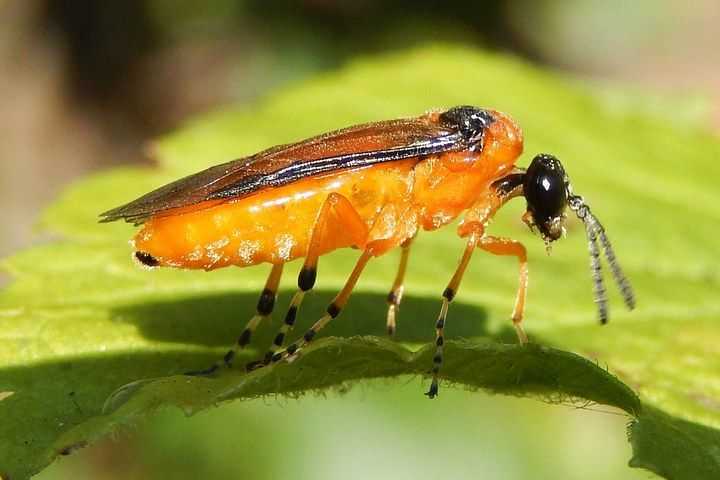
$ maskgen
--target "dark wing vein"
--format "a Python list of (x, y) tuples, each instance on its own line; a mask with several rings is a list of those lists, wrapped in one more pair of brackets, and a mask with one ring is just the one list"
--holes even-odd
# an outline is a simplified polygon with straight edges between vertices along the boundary
[(263, 187), (284, 185), (309, 176), (317, 175), (343, 169), (360, 168), (386, 162), (446, 152), (458, 147), (459, 134), (453, 134), (435, 140), (408, 146), (378, 151), (369, 151), (323, 158), (305, 163), (294, 163), (277, 171), (249, 181), (244, 181), (238, 184), (210, 195), (208, 199), (216, 199), (242, 196)]
[(318, 136), (297, 143), (273, 147), (257, 154), (218, 165), (163, 186), (127, 204), (101, 214), (101, 222), (109, 222), (121, 219), (136, 224), (142, 223), (150, 217), (173, 213), (174, 210), (208, 201), (244, 197), (264, 188), (285, 185), (306, 177), (341, 170), (365, 167), (380, 163), (440, 153), (464, 148), (462, 137), (456, 131), (430, 122), (426, 116), (412, 119), (387, 121), (356, 126)]

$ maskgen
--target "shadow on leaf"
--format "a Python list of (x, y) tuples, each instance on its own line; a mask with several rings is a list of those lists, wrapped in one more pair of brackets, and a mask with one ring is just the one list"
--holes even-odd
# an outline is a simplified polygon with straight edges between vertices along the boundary
[[(246, 323), (255, 312), (258, 296), (245, 293), (223, 293), (169, 301), (153, 302), (119, 307), (112, 310), (114, 319), (135, 324), (146, 338), (159, 341), (219, 347), (230, 346), (240, 334)], [(349, 337), (355, 335), (387, 336), (385, 322), (387, 307), (384, 296), (380, 294), (358, 292), (354, 294), (343, 313), (323, 330), (320, 336)], [(425, 343), (434, 340), (434, 324), (440, 305), (439, 300), (410, 296), (405, 296), (399, 312), (397, 333), (394, 339), (400, 342)], [(488, 337), (486, 310), (481, 307), (455, 301), (451, 306), (446, 332), (448, 338)], [(299, 336), (321, 316), (335, 292), (319, 291), (307, 296), (300, 310), (293, 338)], [(281, 324), (292, 292), (282, 291), (271, 321), (260, 325), (253, 338), (251, 345), (257, 348), (269, 345)]]

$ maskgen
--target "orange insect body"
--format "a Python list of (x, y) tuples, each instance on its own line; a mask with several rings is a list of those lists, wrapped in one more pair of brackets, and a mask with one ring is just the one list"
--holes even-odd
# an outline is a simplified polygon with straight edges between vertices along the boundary
[[(467, 242), (458, 266), (442, 294), (442, 305), (435, 324), (436, 336), (429, 398), (438, 393), (438, 377), (443, 360), (444, 330), (447, 313), (474, 251), (479, 248), (496, 255), (514, 256), (519, 262), (519, 282), (511, 318), (521, 343), (527, 342), (522, 323), (528, 279), (526, 247), (514, 240), (485, 234), (485, 225), (501, 206), (513, 198), (524, 196), (528, 206), (523, 220), (549, 244), (563, 236), (566, 207), (583, 221), (588, 239), (595, 296), (601, 322), (608, 318), (607, 299), (600, 271), (601, 246), (629, 309), (635, 305), (632, 291), (619, 266), (604, 229), (582, 198), (574, 194), (560, 161), (552, 155), (538, 154), (526, 170), (514, 165), (524, 146), (520, 129), (510, 118), (498, 111), (462, 106), (417, 117), (358, 125), (291, 144), (274, 147), (257, 154), (209, 168), (155, 190), (134, 201), (103, 214), (103, 221), (123, 220), (144, 226), (134, 239), (135, 257), (146, 265), (210, 270), (231, 265), (248, 266), (264, 262), (273, 264), (253, 316), (224, 360), (199, 374), (210, 374), (222, 365), (230, 365), (237, 352), (248, 345), (256, 327), (272, 313), (284, 264), (296, 258), (305, 258), (298, 277), (298, 287), (290, 303), (282, 325), (264, 359), (253, 365), (265, 365), (293, 357), (342, 311), (368, 260), (401, 246), (400, 264), (388, 296), (387, 329), (394, 333), (411, 242), (419, 230), (435, 230), (464, 214), (457, 233)], [(283, 348), (305, 294), (315, 286), (319, 256), (345, 246), (363, 251), (346, 282), (319, 320), (299, 339)]]
[[(335, 192), (348, 200), (368, 230), (363, 243), (345, 233), (345, 226), (338, 224), (324, 236), (318, 253), (323, 254), (342, 247), (355, 247), (363, 249), (369, 244), (373, 245), (373, 255), (380, 255), (413, 237), (418, 229), (432, 230), (447, 224), (467, 209), (482, 208), (491, 184), (511, 170), (522, 149), (522, 135), (518, 126), (509, 118), (497, 112), (491, 112), (496, 120), (485, 134), (485, 146), (481, 152), (449, 152), (422, 158), (413, 158), (317, 177), (309, 177), (284, 186), (262, 190), (250, 196), (217, 204), (213, 201), (201, 203), (181, 214), (160, 216), (149, 219), (134, 239), (136, 249), (151, 254), (160, 265), (211, 270), (230, 265), (248, 266), (263, 262), (284, 263), (303, 256), (308, 250), (312, 230), (323, 203), (329, 194)], [(360, 143), (356, 149), (368, 148)]]

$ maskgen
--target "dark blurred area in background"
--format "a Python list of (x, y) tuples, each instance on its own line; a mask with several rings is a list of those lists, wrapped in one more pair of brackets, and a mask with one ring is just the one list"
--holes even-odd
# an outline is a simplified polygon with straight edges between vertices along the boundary
[[(338, 67), (349, 58), (361, 54), (380, 53), (434, 41), (460, 41), (493, 49), (508, 50), (530, 57), (530, 51), (513, 32), (507, 20), (506, 1), (489, 1), (474, 5), (461, 1), (431, 1), (401, 2), (390, 5), (380, 1), (275, 1), (216, 1), (204, 6), (191, 2), (146, 1), (100, 2), (88, 0), (52, 0), (38, 3), (33, 34), (41, 42), (59, 45), (63, 59), (63, 89), (77, 107), (89, 110), (108, 121), (128, 125), (141, 136), (153, 135), (172, 127), (185, 116), (229, 100), (252, 99), (274, 86), (306, 75), (314, 71)], [(259, 73), (251, 70), (259, 58), (267, 64)]]
[(685, 90), (717, 94), (720, 90), (720, 53), (717, 30), (720, 6), (715, 0), (700, 0), (689, 5), (684, 2), (640, 0), (635, 2), (492, 0), (482, 2), (419, 0), (387, 3), (379, 0), (306, 0), (302, 1), (220, 0), (201, 2), (161, 0), (102, 2), (90, 0), (0, 0), (0, 87), (3, 94), (0, 152), (0, 206), (5, 214), (0, 239), (0, 256), (29, 243), (38, 210), (58, 193), (62, 185), (89, 171), (117, 164), (147, 161), (142, 149), (148, 140), (174, 128), (190, 116), (225, 104), (257, 100), (272, 89), (336, 67), (357, 56), (388, 52), (432, 42), (452, 42), (480, 48), (503, 51), (582, 76), (652, 87), (666, 92)]

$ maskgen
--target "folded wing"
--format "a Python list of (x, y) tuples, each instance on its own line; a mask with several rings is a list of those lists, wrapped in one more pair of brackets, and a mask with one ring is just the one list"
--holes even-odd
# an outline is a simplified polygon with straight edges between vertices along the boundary
[(127, 204), (101, 214), (101, 223), (122, 220), (139, 225), (153, 216), (171, 215), (194, 205), (215, 200), (219, 203), (226, 200), (245, 197), (263, 189), (287, 184), (311, 176), (340, 170), (360, 168), (380, 163), (456, 150), (463, 148), (462, 138), (456, 130), (438, 124), (431, 114), (420, 117), (364, 124), (328, 133), (295, 143), (273, 147), (254, 155), (214, 166), (159, 188)]

